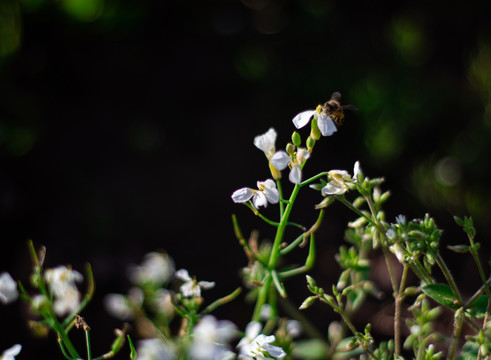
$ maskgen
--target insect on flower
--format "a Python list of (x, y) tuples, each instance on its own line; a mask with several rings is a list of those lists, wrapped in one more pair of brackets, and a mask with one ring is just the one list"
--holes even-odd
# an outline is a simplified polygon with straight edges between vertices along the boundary
[(352, 105), (341, 105), (340, 100), (342, 95), (338, 92), (334, 92), (331, 96), (330, 100), (326, 101), (322, 107), (322, 112), (329, 116), (333, 120), (337, 127), (339, 127), (343, 124), (344, 120), (344, 109), (353, 110), (358, 110), (356, 106)]

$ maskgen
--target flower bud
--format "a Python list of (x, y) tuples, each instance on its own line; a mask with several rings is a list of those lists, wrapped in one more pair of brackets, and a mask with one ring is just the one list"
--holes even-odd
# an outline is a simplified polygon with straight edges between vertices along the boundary
[(299, 308), (299, 310), (303, 310), (308, 308), (309, 307), (315, 302), (316, 298), (315, 296), (311, 296), (307, 298), (306, 298)]
[(317, 125), (317, 118), (315, 115), (314, 117), (311, 121), (311, 131), (310, 136), (315, 140), (319, 140), (321, 137), (321, 133)]
[(292, 138), (291, 138), (293, 143), (296, 147), (300, 146), (301, 142), (301, 138), (299, 133), (296, 131), (295, 130), (292, 134)]
[(309, 152), (312, 152), (314, 146), (316, 142), (310, 135), (307, 139), (306, 144), (307, 148)]
[(314, 288), (316, 287), (316, 283), (314, 279), (311, 276), (307, 275), (306, 274), (306, 278), (308, 285)]
[(294, 144), (290, 143), (288, 143), (286, 147), (286, 151), (290, 156), (291, 157), (292, 157), (296, 150), (296, 148)]

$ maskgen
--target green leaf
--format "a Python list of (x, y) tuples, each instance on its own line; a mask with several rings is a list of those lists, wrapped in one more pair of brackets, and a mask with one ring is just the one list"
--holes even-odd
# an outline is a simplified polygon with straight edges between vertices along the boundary
[(443, 284), (430, 284), (423, 287), (422, 291), (428, 296), (439, 303), (452, 309), (458, 309), (459, 307), (458, 301), (451, 290), (450, 286)]
[[(422, 288), (422, 291), (428, 296), (439, 303), (452, 309), (456, 310), (460, 307), (457, 300), (452, 292), (450, 286), (442, 284), (431, 284)], [(466, 316), (473, 318), (483, 318), (486, 312), (488, 303), (488, 298), (484, 295), (480, 295), (465, 312)]]
[(473, 318), (482, 318), (485, 316), (488, 304), (488, 300), (487, 296), (483, 295), (482, 295), (478, 297), (466, 311), (466, 315)]

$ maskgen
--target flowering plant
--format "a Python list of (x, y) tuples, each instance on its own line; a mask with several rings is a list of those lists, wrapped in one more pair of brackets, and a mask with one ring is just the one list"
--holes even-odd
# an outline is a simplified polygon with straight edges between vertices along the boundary
[[(232, 201), (246, 206), (276, 232), (272, 242), (260, 241), (258, 232), (253, 231), (249, 239), (244, 236), (236, 216), (232, 216), (233, 230), (247, 258), (247, 266), (242, 269), (244, 285), (249, 291), (247, 298), (254, 303), (249, 322), (243, 331), (231, 320), (219, 320), (211, 314), (216, 308), (237, 300), (241, 287), (213, 301), (205, 300), (202, 293), (215, 286), (215, 282), (199, 280), (185, 269), (177, 270), (171, 257), (162, 252), (149, 252), (141, 264), (130, 267), (131, 287), (126, 294), (108, 294), (104, 300), (107, 311), (122, 321), (132, 323), (139, 340), (135, 348), (126, 326), (119, 330), (109, 352), (98, 357), (92, 355), (89, 325), (80, 315), (94, 293), (94, 282), (90, 266), (86, 268), (86, 291), (84, 295), (78, 290), (85, 277), (67, 265), (44, 270), (45, 250), (36, 251), (31, 241), (29, 247), (34, 265), (31, 281), (34, 294), (29, 293), (21, 282), (16, 283), (8, 273), (0, 274), (0, 301), (6, 305), (20, 297), (30, 303), (31, 309), (40, 319), (31, 325), (39, 331), (55, 331), (62, 356), (68, 359), (82, 359), (69, 336), (74, 328), (84, 331), (86, 339), (86, 358), (92, 360), (112, 358), (128, 342), (130, 359), (192, 359), (201, 360), (224, 359), (402, 359), (409, 357), (419, 360), (448, 359), (489, 359), (491, 355), (490, 278), (481, 262), (472, 218), (454, 218), (467, 235), (468, 243), (450, 247), (453, 252), (471, 254), (483, 285), (470, 296), (464, 296), (439, 250), (442, 231), (428, 214), (423, 218), (410, 220), (400, 214), (393, 223), (387, 220), (383, 208), (391, 193), (381, 190), (384, 179), (367, 177), (356, 160), (352, 173), (340, 169), (326, 170), (305, 180), (304, 168), (312, 157), (316, 142), (337, 132), (348, 106), (341, 105), (338, 92), (327, 103), (296, 115), (292, 121), (297, 130), (283, 149), (276, 149), (277, 131), (272, 128), (254, 138), (253, 144), (265, 154), (272, 178), (257, 182), (257, 188), (242, 187), (231, 194)], [(341, 269), (339, 280), (325, 291), (309, 273), (317, 257), (316, 236), (328, 209), (337, 201), (355, 214), (345, 233), (346, 245), (341, 246), (335, 258)], [(376, 335), (377, 328), (369, 323), (360, 325), (355, 319), (368, 297), (379, 299), (385, 295), (393, 296), (392, 336), (381, 341)], [(294, 207), (303, 191), (319, 191), (319, 202), (312, 205), (317, 211), (316, 217), (308, 227), (292, 220)], [(323, 335), (302, 312), (316, 302), (325, 303), (340, 319), (326, 324), (327, 336)], [(391, 294), (384, 294), (370, 275), (373, 254), (381, 254), (391, 286)], [(300, 304), (292, 304), (285, 283), (288, 279), (303, 274), (307, 277), (306, 299)], [(435, 325), (445, 309), (452, 314), (452, 330), (446, 334), (437, 331)], [(308, 250), (302, 266), (293, 266), (285, 256), (306, 245)], [(13, 359), (21, 351), (18, 344), (4, 351), (1, 359)], [(262, 212), (268, 205), (277, 207), (277, 219), (267, 218)], [(290, 194), (285, 193), (283, 173), (287, 168)], [(310, 131), (303, 142), (301, 132), (310, 123)]]

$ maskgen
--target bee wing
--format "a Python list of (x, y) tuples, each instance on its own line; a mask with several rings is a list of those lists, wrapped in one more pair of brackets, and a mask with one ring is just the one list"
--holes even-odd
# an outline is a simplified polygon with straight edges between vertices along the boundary
[(340, 93), (336, 91), (337, 92), (335, 92), (331, 95), (331, 99), (329, 100), (334, 100), (339, 101), (341, 99), (341, 95)]
[(343, 105), (342, 108), (345, 109), (349, 110), (358, 111), (358, 108), (356, 106), (352, 105)]

